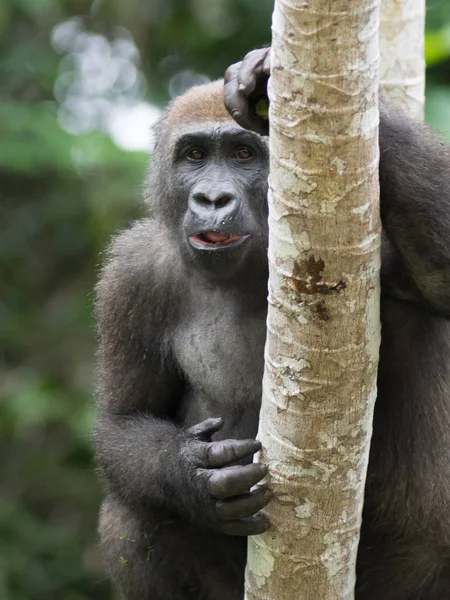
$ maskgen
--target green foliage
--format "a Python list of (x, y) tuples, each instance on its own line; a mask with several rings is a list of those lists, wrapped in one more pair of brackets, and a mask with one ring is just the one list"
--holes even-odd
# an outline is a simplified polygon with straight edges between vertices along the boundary
[[(147, 100), (159, 104), (200, 76), (220, 77), (226, 67), (251, 49), (269, 41), (272, 0), (151, 0), (5, 0), (0, 5), (0, 79), (2, 83), (0, 134), (0, 243), (2, 295), (0, 302), (0, 344), (2, 361), (0, 371), (0, 440), (2, 493), (0, 499), (0, 599), (5, 600), (113, 600), (96, 548), (96, 521), (101, 492), (92, 461), (90, 431), (94, 416), (93, 403), (94, 325), (92, 315), (92, 292), (98, 273), (102, 252), (112, 234), (142, 212), (140, 196), (147, 155), (142, 152), (128, 152), (114, 145), (104, 116), (110, 106)], [(430, 61), (427, 118), (445, 133), (450, 134), (450, 9), (447, 0), (429, 0), (426, 60)], [(93, 75), (83, 53), (92, 43), (104, 61)], [(99, 80), (121, 66), (122, 73), (108, 83)], [(69, 24), (65, 35), (54, 27), (62, 23)], [(126, 40), (116, 63), (110, 58)]]
[(449, 116), (450, 112), (450, 3), (445, 0), (427, 0), (427, 28), (425, 42), (425, 56), (427, 65), (426, 120), (448, 140), (450, 136)]
[(438, 29), (428, 32), (426, 35), (425, 54), (426, 62), (429, 67), (445, 62), (448, 58), (450, 54), (450, 27)]

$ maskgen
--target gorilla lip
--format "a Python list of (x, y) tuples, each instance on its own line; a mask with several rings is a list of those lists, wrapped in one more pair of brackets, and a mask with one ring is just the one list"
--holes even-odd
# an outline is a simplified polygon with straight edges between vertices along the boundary
[(189, 240), (192, 246), (199, 249), (216, 249), (238, 245), (248, 238), (248, 235), (239, 235), (216, 231), (205, 231), (189, 237)]

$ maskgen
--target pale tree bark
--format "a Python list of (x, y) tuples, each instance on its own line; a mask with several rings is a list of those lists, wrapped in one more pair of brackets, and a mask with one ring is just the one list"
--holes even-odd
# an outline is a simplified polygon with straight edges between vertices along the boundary
[(270, 121), (269, 262), (270, 266), (268, 332), (259, 437), (264, 448), (259, 458), (269, 465), (268, 483), (274, 495), (267, 509), (272, 528), (265, 534), (250, 538), (246, 580), (246, 600), (345, 600), (353, 598), (356, 558), (376, 387), (377, 363), (380, 337), (379, 308), (380, 227), (378, 201), (378, 40), (379, 6), (376, 0), (276, 0), (272, 28), (272, 75), (269, 83)]
[(381, 0), (380, 34), (380, 86), (383, 95), (395, 104), (402, 107), (411, 117), (422, 120), (424, 113), (425, 87), (424, 36), (425, 24), (425, 0)]

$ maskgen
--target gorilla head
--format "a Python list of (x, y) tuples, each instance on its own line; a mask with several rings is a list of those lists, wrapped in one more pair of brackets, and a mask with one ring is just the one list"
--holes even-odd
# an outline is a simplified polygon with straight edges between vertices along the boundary
[(156, 142), (146, 196), (154, 214), (160, 215), (168, 229), (179, 245), (186, 264), (199, 268), (216, 278), (242, 277), (243, 271), (250, 273), (256, 268), (259, 274), (263, 264), (266, 269), (267, 227), (267, 181), (269, 166), (267, 140), (259, 135), (238, 126), (223, 107), (223, 81), (217, 81), (210, 84), (192, 88), (170, 104), (156, 127)]

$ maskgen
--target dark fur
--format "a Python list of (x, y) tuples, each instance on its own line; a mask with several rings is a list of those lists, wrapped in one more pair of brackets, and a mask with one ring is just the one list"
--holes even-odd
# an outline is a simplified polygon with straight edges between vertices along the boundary
[[(100, 531), (108, 569), (127, 600), (241, 600), (247, 538), (224, 533), (229, 525), (241, 533), (255, 533), (266, 526), (263, 519), (236, 521), (235, 509), (225, 501), (236, 493), (227, 470), (213, 467), (242, 459), (234, 472), (249, 489), (264, 472), (243, 473), (256, 447), (249, 441), (244, 449), (219, 440), (253, 438), (256, 434), (261, 392), (266, 309), (266, 199), (267, 154), (253, 167), (225, 167), (219, 154), (207, 178), (173, 154), (178, 138), (188, 130), (200, 129), (219, 142), (222, 130), (235, 127), (222, 107), (221, 82), (196, 88), (170, 106), (160, 123), (147, 192), (151, 219), (140, 221), (115, 239), (97, 291), (97, 310), (100, 338), (99, 361), (100, 413), (95, 435), (97, 460), (108, 482), (108, 493), (102, 509)], [(382, 219), (384, 228), (382, 280), (382, 340), (375, 419), (358, 566), (358, 600), (447, 600), (450, 596), (450, 302), (450, 162), (448, 150), (423, 127), (398, 116), (382, 115), (380, 130)], [(229, 184), (241, 199), (236, 224), (251, 230), (253, 237), (242, 252), (220, 256), (197, 255), (188, 248), (185, 219), (189, 193), (199, 184), (218, 189)], [(248, 515), (257, 512), (268, 500), (246, 497)], [(221, 415), (225, 425), (210, 422), (199, 432), (195, 424)], [(257, 144), (264, 148), (263, 138), (249, 133)], [(206, 211), (198, 217), (209, 223)]]

